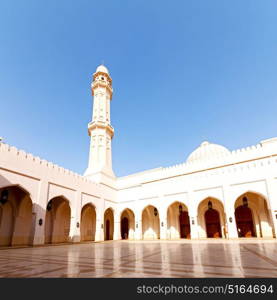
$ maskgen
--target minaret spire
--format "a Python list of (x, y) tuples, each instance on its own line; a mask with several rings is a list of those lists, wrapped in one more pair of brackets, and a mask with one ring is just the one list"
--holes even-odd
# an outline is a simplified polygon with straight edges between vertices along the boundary
[(109, 178), (110, 179), (115, 177), (112, 168), (112, 160), (111, 141), (115, 132), (110, 121), (110, 103), (113, 94), (112, 81), (107, 68), (102, 63), (93, 75), (93, 78), (91, 86), (93, 99), (93, 109), (92, 120), (88, 125), (88, 133), (91, 139), (90, 144), (89, 162), (88, 167), (84, 175), (99, 182)]

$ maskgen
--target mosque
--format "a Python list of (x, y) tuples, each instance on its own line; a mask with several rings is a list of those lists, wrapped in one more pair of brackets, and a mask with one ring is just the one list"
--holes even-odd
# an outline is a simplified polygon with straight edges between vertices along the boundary
[(84, 175), (80, 175), (12, 146), (0, 141), (0, 247), (10, 246), (33, 245), (128, 239), (135, 240), (218, 239), (261, 238), (261, 239), (276, 238), (277, 224), (277, 137), (261, 141), (257, 145), (232, 151), (220, 145), (205, 141), (189, 155), (186, 161), (178, 165), (153, 169), (122, 177), (115, 177), (112, 167), (112, 149), (111, 144), (114, 133), (110, 120), (110, 103), (113, 94), (112, 79), (105, 65), (100, 65), (93, 75), (91, 87), (93, 99), (92, 121), (88, 125), (88, 133), (90, 137), (90, 147), (88, 167)]

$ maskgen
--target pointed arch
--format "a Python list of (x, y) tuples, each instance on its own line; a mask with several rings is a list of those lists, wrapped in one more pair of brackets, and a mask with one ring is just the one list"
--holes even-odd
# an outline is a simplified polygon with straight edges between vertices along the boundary
[(129, 208), (125, 208), (121, 213), (120, 217), (121, 227), (121, 238), (124, 239), (129, 239), (131, 240), (135, 238), (135, 216), (134, 212), (130, 209)]
[(190, 221), (189, 217), (188, 208), (184, 203), (177, 201), (176, 201), (167, 207), (167, 238), (169, 239), (190, 238)]
[(25, 189), (19, 185), (10, 185), (0, 189), (0, 207), (1, 205), (0, 214), (0, 246), (29, 245), (32, 243), (32, 214), (33, 204), (29, 192)]
[(273, 222), (272, 217), (270, 211), (268, 207), (268, 202), (266, 198), (261, 193), (252, 191), (247, 191), (239, 196), (236, 200), (234, 204), (236, 224), (239, 237), (273, 237)]
[(81, 214), (81, 225), (80, 229), (81, 241), (94, 241), (95, 239), (96, 225), (96, 210), (95, 206), (91, 203), (88, 203), (82, 207)]
[(104, 213), (104, 239), (107, 240), (113, 240), (114, 236), (114, 212), (112, 208), (110, 207), (111, 208), (107, 208)]
[(158, 239), (160, 238), (160, 222), (159, 213), (158, 209), (155, 206), (149, 205), (143, 209), (142, 214), (142, 233), (143, 239), (147, 240)]
[(224, 205), (219, 199), (212, 197), (207, 197), (200, 202), (198, 206), (198, 229), (200, 238), (219, 238), (223, 237), (226, 238), (226, 216), (225, 212)]
[(49, 200), (46, 207), (45, 228), (45, 244), (52, 243), (62, 243), (69, 242), (70, 223), (71, 217), (71, 211), (70, 204), (69, 200), (65, 197), (61, 195), (53, 198)]

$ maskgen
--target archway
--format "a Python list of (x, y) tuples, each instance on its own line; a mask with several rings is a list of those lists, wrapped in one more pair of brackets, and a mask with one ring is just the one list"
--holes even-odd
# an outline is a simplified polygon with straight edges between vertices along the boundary
[(148, 240), (159, 239), (160, 237), (160, 224), (159, 213), (156, 207), (149, 205), (143, 210), (142, 215), (142, 233), (143, 239)]
[(113, 240), (114, 226), (114, 217), (113, 212), (111, 208), (109, 208), (105, 211), (104, 216), (104, 234), (105, 240)]
[(122, 212), (121, 217), (121, 238), (124, 239), (134, 239), (135, 227), (135, 217), (133, 211), (129, 209), (126, 209)]
[(198, 232), (200, 238), (219, 238), (226, 237), (226, 220), (224, 208), (222, 202), (215, 198), (209, 197), (200, 202), (198, 209)]
[(0, 189), (0, 246), (23, 245), (27, 245), (31, 244), (32, 211), (32, 202), (29, 193), (17, 186), (5, 187), (7, 188)]
[(45, 232), (45, 243), (63, 243), (69, 241), (70, 221), (71, 216), (71, 212), (68, 200), (61, 196), (59, 196), (50, 200), (47, 205), (46, 209)]
[(175, 202), (168, 207), (167, 214), (167, 222), (168, 238), (171, 239), (186, 238), (190, 238), (190, 221), (188, 212), (188, 208), (183, 204), (179, 202)]
[(81, 228), (80, 226), (81, 241), (93, 241), (95, 240), (96, 222), (96, 214), (95, 207), (91, 204), (87, 204), (82, 208), (81, 215)]
[(237, 199), (235, 203), (235, 216), (238, 234), (239, 237), (273, 237), (272, 222), (266, 199), (261, 195), (257, 193), (253, 192), (246, 192)]

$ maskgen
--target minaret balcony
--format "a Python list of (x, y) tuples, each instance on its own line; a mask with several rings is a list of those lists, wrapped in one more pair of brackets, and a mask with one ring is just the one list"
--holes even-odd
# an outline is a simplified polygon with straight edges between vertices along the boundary
[(91, 134), (92, 130), (100, 128), (102, 129), (106, 129), (110, 134), (112, 138), (114, 134), (114, 129), (109, 123), (97, 120), (98, 121), (91, 121), (88, 125), (88, 131), (89, 135)]
[(102, 87), (107, 88), (111, 95), (112, 95), (113, 91), (113, 90), (109, 82), (102, 80), (96, 80), (98, 81), (93, 81), (91, 85), (92, 90), (92, 94), (94, 90), (95, 89), (99, 87)]

